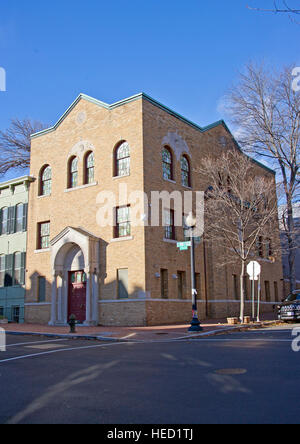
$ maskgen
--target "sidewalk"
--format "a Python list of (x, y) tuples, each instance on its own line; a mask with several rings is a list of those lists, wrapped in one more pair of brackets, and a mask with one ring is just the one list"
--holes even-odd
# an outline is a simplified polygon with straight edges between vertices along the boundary
[(70, 329), (67, 327), (52, 327), (44, 325), (26, 324), (5, 324), (0, 327), (10, 334), (42, 335), (41, 336), (91, 339), (106, 340), (106, 341), (119, 340), (148, 341), (173, 340), (190, 337), (218, 334), (224, 331), (230, 331), (238, 329), (245, 329), (271, 323), (276, 321), (275, 315), (271, 313), (262, 317), (260, 324), (229, 326), (225, 319), (217, 320), (206, 320), (202, 322), (203, 332), (199, 334), (192, 334), (188, 332), (189, 325), (177, 325), (149, 327), (84, 327), (76, 326), (76, 334), (70, 334)]

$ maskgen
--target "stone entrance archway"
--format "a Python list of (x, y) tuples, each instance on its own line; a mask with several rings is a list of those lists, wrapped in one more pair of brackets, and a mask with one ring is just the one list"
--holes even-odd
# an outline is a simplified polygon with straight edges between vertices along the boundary
[(48, 325), (67, 325), (69, 312), (69, 294), (70, 272), (83, 272), (85, 276), (84, 289), (85, 287), (85, 318), (84, 325), (90, 326), (98, 324), (99, 279), (99, 239), (91, 234), (82, 229), (68, 227), (51, 241), (51, 262), (53, 279), (52, 280), (52, 286), (51, 319)]

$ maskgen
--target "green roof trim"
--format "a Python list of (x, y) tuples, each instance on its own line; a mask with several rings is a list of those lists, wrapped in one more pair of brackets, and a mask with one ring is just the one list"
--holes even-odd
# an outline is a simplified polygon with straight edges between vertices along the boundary
[[(63, 121), (79, 102), (82, 99), (108, 110), (112, 110), (118, 107), (137, 100), (141, 99), (145, 99), (150, 103), (185, 123), (197, 130), (203, 133), (217, 127), (222, 125), (225, 129), (231, 136), (238, 149), (243, 152), (237, 141), (235, 139), (224, 120), (220, 120), (213, 123), (204, 127), (200, 127), (200, 126), (181, 115), (154, 99), (148, 95), (142, 92), (142, 93), (137, 94), (130, 97), (114, 103), (110, 105), (96, 99), (85, 94), (81, 93), (78, 96), (75, 100), (60, 118), (54, 126), (31, 135), (31, 139), (33, 139), (50, 133), (56, 130)], [(276, 176), (276, 172), (267, 166), (254, 159), (249, 156), (247, 156), (255, 163), (259, 166), (265, 169)]]

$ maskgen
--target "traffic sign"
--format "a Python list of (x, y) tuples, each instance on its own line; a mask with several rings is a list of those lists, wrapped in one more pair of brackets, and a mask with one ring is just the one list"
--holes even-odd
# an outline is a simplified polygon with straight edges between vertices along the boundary
[(261, 273), (261, 266), (258, 262), (254, 261), (252, 261), (248, 264), (247, 268), (247, 272), (250, 278), (250, 280), (258, 280), (258, 278)]
[(181, 242), (177, 243), (177, 248), (178, 248), (182, 251), (188, 250), (189, 247), (191, 247), (191, 241), (187, 241), (189, 242)]

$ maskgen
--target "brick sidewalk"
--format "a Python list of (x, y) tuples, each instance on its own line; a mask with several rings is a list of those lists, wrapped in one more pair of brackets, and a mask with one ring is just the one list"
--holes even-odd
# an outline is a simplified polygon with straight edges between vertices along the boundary
[[(78, 336), (99, 337), (109, 339), (122, 339), (145, 340), (175, 339), (190, 335), (188, 331), (189, 325), (172, 325), (168, 326), (142, 327), (83, 327), (77, 326), (74, 337)], [(31, 333), (45, 335), (69, 335), (70, 328), (66, 327), (52, 327), (44, 325), (28, 324), (2, 324), (0, 326), (8, 332), (23, 333), (27, 334)], [(207, 320), (202, 322), (203, 332), (206, 333), (213, 331), (223, 330), (224, 328), (229, 327), (225, 319), (220, 320)], [(271, 312), (270, 314), (262, 318), (263, 321), (272, 321), (276, 319)]]

